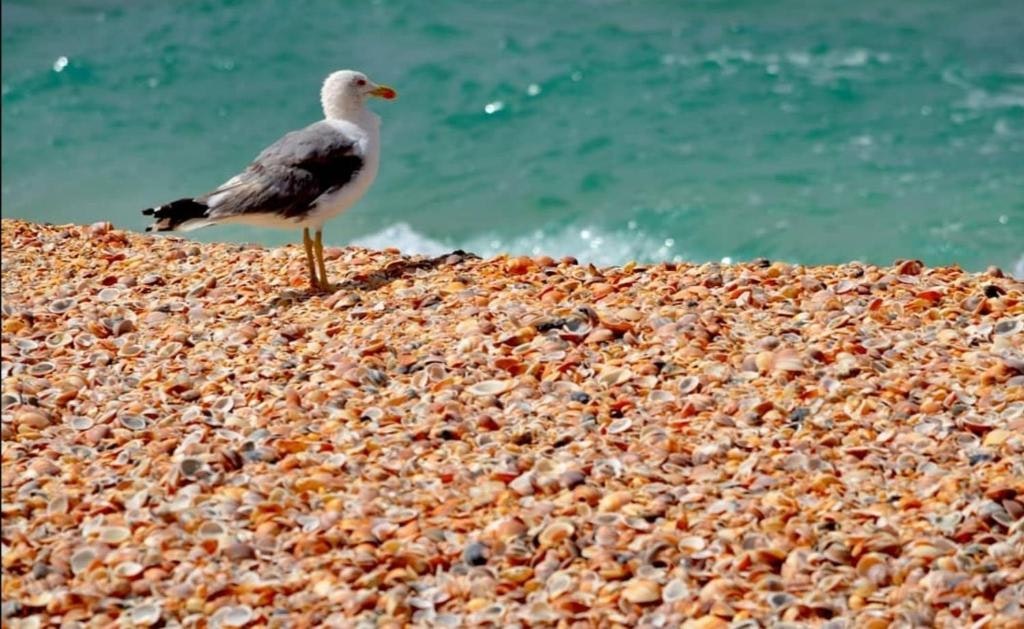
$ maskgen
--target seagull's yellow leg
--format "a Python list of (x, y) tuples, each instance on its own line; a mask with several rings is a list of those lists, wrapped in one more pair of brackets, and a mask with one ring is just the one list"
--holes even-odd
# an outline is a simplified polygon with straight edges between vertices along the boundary
[(323, 251), (322, 230), (318, 229), (315, 233), (315, 247), (317, 262), (319, 268), (320, 278), (320, 286), (321, 290), (328, 292), (331, 290), (331, 286), (328, 280)]
[(310, 277), (310, 287), (312, 290), (316, 290), (320, 287), (318, 282), (314, 260), (314, 242), (310, 237), (308, 228), (303, 228), (303, 243), (306, 255)]

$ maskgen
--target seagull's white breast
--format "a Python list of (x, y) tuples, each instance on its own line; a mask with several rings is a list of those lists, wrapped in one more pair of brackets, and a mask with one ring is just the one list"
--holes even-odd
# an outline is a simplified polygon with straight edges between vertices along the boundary
[(299, 226), (320, 229), (327, 221), (348, 209), (363, 197), (377, 176), (380, 156), (379, 120), (377, 116), (366, 110), (363, 119), (357, 122), (345, 120), (329, 120), (332, 125), (349, 137), (356, 138), (356, 149), (363, 159), (363, 165), (354, 178), (336, 191), (321, 196), (316, 202), (313, 209), (300, 221)]

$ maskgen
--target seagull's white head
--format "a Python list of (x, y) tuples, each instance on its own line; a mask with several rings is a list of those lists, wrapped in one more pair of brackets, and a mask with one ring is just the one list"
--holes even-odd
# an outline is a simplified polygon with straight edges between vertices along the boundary
[(330, 74), (324, 82), (321, 92), (321, 102), (326, 118), (346, 118), (361, 111), (367, 97), (375, 97), (391, 100), (397, 97), (397, 93), (392, 88), (374, 83), (363, 73), (351, 70), (341, 70)]

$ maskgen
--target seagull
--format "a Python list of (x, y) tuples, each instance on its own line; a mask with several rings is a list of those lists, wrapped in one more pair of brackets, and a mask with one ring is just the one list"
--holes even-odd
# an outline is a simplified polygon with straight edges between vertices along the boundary
[(287, 134), (262, 151), (248, 167), (211, 192), (198, 196), (179, 199), (163, 205), (146, 209), (141, 212), (156, 219), (145, 231), (187, 231), (215, 224), (230, 223), (289, 229), (302, 229), (311, 290), (331, 291), (323, 255), (322, 230), (326, 222), (355, 204), (367, 191), (378, 173), (380, 150), (380, 118), (365, 106), (369, 97), (393, 100), (397, 95), (394, 89), (374, 83), (362, 72), (342, 70), (330, 74), (323, 83), (321, 97), (324, 119)]

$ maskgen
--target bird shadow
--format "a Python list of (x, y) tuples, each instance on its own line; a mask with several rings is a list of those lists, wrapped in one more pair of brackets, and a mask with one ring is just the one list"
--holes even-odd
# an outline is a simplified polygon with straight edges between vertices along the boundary
[(458, 249), (449, 253), (429, 258), (404, 258), (387, 263), (381, 268), (346, 279), (333, 286), (332, 292), (327, 293), (310, 289), (304, 290), (287, 289), (270, 299), (261, 310), (261, 315), (273, 310), (280, 310), (304, 303), (315, 297), (329, 299), (339, 292), (374, 291), (414, 271), (433, 270), (447, 266), (455, 266), (465, 261), (482, 259), (478, 255)]

